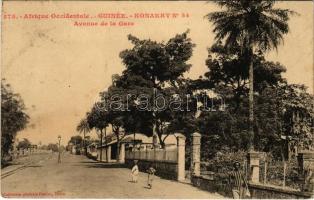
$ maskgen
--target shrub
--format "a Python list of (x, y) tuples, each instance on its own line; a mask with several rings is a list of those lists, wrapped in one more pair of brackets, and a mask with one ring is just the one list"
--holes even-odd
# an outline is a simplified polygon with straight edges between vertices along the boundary
[(233, 163), (236, 161), (242, 164), (241, 165), (241, 166), (244, 170), (244, 165), (246, 162), (246, 152), (242, 151), (232, 152), (222, 151), (218, 151), (220, 152), (217, 152), (213, 159), (204, 160), (203, 164), (203, 169), (206, 169), (207, 171), (211, 171), (219, 173), (226, 174), (232, 170), (233, 168)]

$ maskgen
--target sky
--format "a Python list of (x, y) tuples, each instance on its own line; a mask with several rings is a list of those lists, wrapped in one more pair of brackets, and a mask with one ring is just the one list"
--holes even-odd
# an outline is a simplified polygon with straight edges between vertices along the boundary
[[(104, 19), (104, 21), (127, 21), (135, 23), (135, 26), (121, 27), (78, 27), (73, 25), (75, 21), (83, 21), (85, 20), (59, 19), (37, 20), (24, 19), (2, 20), (2, 40), (1, 75), (23, 99), (30, 117), (30, 126), (18, 134), (18, 138), (27, 138), (34, 144), (41, 143), (45, 144), (57, 142), (57, 136), (62, 135), (62, 144), (66, 144), (71, 136), (77, 134), (76, 126), (97, 99), (99, 92), (104, 91), (111, 83), (111, 74), (120, 74), (125, 69), (118, 54), (123, 50), (132, 47), (127, 38), (128, 33), (139, 38), (166, 41), (172, 37), (189, 29), (189, 36), (196, 45), (189, 63), (193, 65), (185, 77), (196, 78), (205, 73), (207, 69), (205, 62), (208, 55), (207, 50), (214, 42), (213, 25), (204, 18), (207, 13), (219, 10), (215, 4), (198, 1), (194, 2), (179, 1), (169, 2), (105, 2), (97, 1), (90, 2), (58, 1), (35, 1), (31, 2), (13, 1), (3, 1), (3, 14), (15, 14), (20, 17), (26, 14), (40, 14), (87, 13), (94, 17), (99, 13), (114, 13), (118, 12), (127, 14), (142, 13), (189, 13), (189, 18), (180, 17), (176, 19), (135, 19), (113, 20)], [(290, 33), (284, 37), (284, 43), (276, 50), (267, 53), (267, 59), (282, 63), (287, 69), (285, 76), (289, 83), (304, 84), (309, 87), (309, 92), (313, 94), (313, 2), (309, 1), (305, 2), (286, 1), (280, 2), (276, 6), (293, 10), (301, 15), (292, 17), (289, 23), (290, 27)], [(90, 19), (98, 21), (100, 19)]]

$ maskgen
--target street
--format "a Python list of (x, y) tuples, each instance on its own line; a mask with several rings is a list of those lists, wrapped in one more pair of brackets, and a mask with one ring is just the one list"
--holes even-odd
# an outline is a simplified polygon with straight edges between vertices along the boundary
[[(140, 173), (138, 183), (134, 183), (130, 182), (130, 170), (121, 166), (114, 164), (99, 163), (83, 156), (64, 153), (61, 158), (61, 164), (57, 164), (58, 154), (49, 154), (33, 155), (34, 161), (26, 167), (15, 170), (12, 174), (2, 178), (1, 184), (2, 196), (11, 197), (17, 197), (66, 198), (208, 198), (224, 198), (215, 192), (215, 194), (200, 190), (188, 184), (162, 179), (157, 176), (154, 180), (152, 189), (146, 189), (146, 183), (147, 175), (144, 173)], [(2, 170), (3, 174), (6, 169)]]

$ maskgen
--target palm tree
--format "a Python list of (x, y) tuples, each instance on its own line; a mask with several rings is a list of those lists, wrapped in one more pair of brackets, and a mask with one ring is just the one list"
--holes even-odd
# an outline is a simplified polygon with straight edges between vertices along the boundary
[[(105, 143), (107, 146), (107, 141), (106, 136), (107, 136), (106, 132), (106, 128), (107, 128), (109, 124), (108, 121), (108, 112), (104, 109), (102, 108), (105, 108), (103, 102), (96, 102), (89, 113), (87, 113), (87, 117), (86, 118), (89, 125), (90, 129), (94, 129), (93, 128), (97, 131), (100, 131), (100, 147), (102, 147), (103, 143), (103, 134), (105, 134)], [(102, 161), (102, 150), (100, 150), (100, 161)], [(106, 154), (106, 159), (108, 162), (107, 152)]]
[(79, 123), (77, 127), (77, 131), (81, 133), (83, 133), (83, 144), (85, 151), (85, 155), (87, 155), (87, 148), (85, 140), (86, 134), (86, 133), (90, 132), (91, 129), (90, 129), (87, 119), (82, 119)]
[(207, 16), (210, 22), (213, 22), (214, 26), (213, 32), (217, 34), (215, 38), (218, 42), (224, 42), (225, 47), (228, 49), (232, 48), (236, 44), (241, 46), (241, 52), (247, 57), (249, 65), (249, 136), (250, 140), (248, 145), (250, 150), (254, 149), (253, 143), (254, 135), (253, 124), (254, 126), (254, 115), (253, 106), (254, 102), (253, 95), (254, 92), (253, 87), (253, 56), (255, 51), (265, 52), (272, 49), (277, 49), (278, 45), (283, 42), (283, 35), (289, 32), (288, 22), (290, 15), (295, 13), (295, 12), (285, 9), (274, 8), (275, 0), (216, 0), (215, 3), (226, 10), (222, 11), (209, 13)]

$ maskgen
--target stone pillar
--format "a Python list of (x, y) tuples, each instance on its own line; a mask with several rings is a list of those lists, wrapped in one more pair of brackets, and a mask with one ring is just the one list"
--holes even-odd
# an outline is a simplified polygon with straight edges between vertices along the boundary
[(313, 192), (314, 194), (314, 151), (305, 151), (298, 153), (298, 158), (299, 174), (302, 181), (302, 186), (303, 184), (302, 191)]
[(253, 183), (260, 183), (259, 178), (260, 156), (263, 154), (260, 152), (250, 151), (247, 156), (249, 169), (248, 168), (249, 176), (249, 180)]
[(185, 180), (185, 143), (186, 137), (182, 135), (179, 135), (177, 138), (177, 179), (178, 181), (182, 181)]
[(102, 152), (99, 152), (103, 150), (100, 148), (98, 148), (97, 151), (97, 160), (99, 161), (103, 160), (100, 158), (101, 153)]
[(106, 147), (103, 147), (102, 150), (102, 161), (107, 161), (104, 159), (106, 156)]
[(107, 162), (111, 162), (111, 146), (109, 146), (111, 145), (107, 146)]
[(15, 160), (18, 156), (18, 151), (16, 146), (14, 142), (13, 145), (13, 155), (14, 155), (13, 157)]
[(200, 176), (200, 157), (201, 139), (201, 134), (196, 132), (192, 134), (192, 147), (191, 162), (191, 166), (192, 174), (196, 176)]
[(119, 159), (119, 163), (125, 163), (125, 143), (120, 143), (120, 148)]

